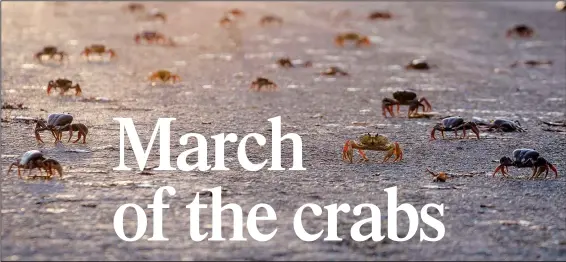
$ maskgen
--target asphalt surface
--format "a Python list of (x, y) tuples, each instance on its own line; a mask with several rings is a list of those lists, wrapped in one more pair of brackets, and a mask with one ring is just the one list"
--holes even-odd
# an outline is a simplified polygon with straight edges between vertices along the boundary
[[(24, 110), (2, 110), (2, 165), (2, 260), (207, 260), (226, 259), (249, 260), (566, 260), (566, 173), (565, 133), (544, 131), (543, 121), (563, 120), (566, 109), (565, 43), (566, 14), (555, 11), (553, 2), (521, 2), (305, 3), (144, 2), (148, 9), (155, 7), (169, 15), (166, 23), (141, 21), (121, 8), (125, 3), (87, 2), (2, 2), (2, 101), (30, 107)], [(214, 164), (213, 134), (234, 132), (240, 140), (245, 134), (256, 132), (267, 136), (267, 146), (248, 145), (248, 156), (253, 163), (270, 157), (270, 123), (267, 119), (281, 115), (283, 133), (294, 132), (302, 136), (305, 171), (244, 171), (237, 161), (237, 143), (227, 143), (225, 148), (228, 171), (184, 172), (151, 171), (145, 176), (136, 171), (113, 171), (119, 160), (119, 124), (112, 117), (131, 117), (145, 146), (159, 117), (175, 117), (172, 127), (172, 165), (179, 153), (191, 147), (176, 143), (182, 134), (196, 132), (208, 137), (209, 164)], [(356, 242), (350, 238), (351, 225), (370, 214), (357, 217), (350, 213), (338, 216), (338, 235), (345, 239), (340, 242), (323, 242), (325, 235), (310, 244), (300, 240), (293, 230), (293, 214), (304, 202), (323, 205), (372, 203), (381, 208), (384, 234), (387, 228), (387, 198), (383, 189), (397, 185), (399, 203), (410, 203), (418, 209), (430, 202), (446, 205), (444, 216), (435, 215), (446, 227), (445, 237), (437, 243), (420, 242), (418, 233), (409, 241), (398, 243), (391, 240)], [(247, 242), (193, 242), (189, 237), (189, 212), (185, 207), (200, 190), (221, 186), (223, 203), (238, 203), (246, 213), (257, 203), (267, 203), (277, 211), (277, 221), (259, 223), (264, 233), (279, 228), (273, 240), (261, 243), (249, 238)], [(405, 106), (400, 117), (384, 118), (381, 114), (381, 99), (400, 89), (411, 89), (429, 100), (438, 116), (459, 115), (467, 119), (504, 117), (519, 120), (528, 133), (482, 133), (481, 139), (445, 140), (429, 141), (430, 129), (438, 119), (407, 119)], [(164, 232), (169, 242), (147, 242), (152, 233), (152, 214), (147, 210), (149, 226), (144, 237), (136, 242), (120, 241), (113, 229), (113, 214), (121, 204), (136, 203), (147, 209), (157, 187), (172, 185), (178, 194), (163, 199), (172, 206), (164, 213)], [(90, 128), (86, 145), (65, 142), (57, 148), (48, 132), (41, 135), (47, 143), (38, 146), (33, 135), (34, 124), (16, 120), (11, 117), (43, 117), (56, 112), (68, 112)], [(401, 163), (379, 163), (384, 152), (367, 152), (372, 162), (348, 164), (340, 160), (343, 143), (368, 132), (383, 134), (402, 145), (405, 157)], [(500, 157), (509, 156), (515, 148), (533, 148), (558, 167), (559, 179), (527, 180), (531, 169), (509, 168), (512, 178), (490, 177)], [(30, 149), (39, 149), (64, 164), (65, 177), (44, 181), (18, 178), (14, 171), (5, 176), (9, 162)], [(81, 84), (84, 97), (105, 97), (111, 101), (83, 102), (72, 96), (45, 95), (47, 81), (63, 76)], [(85, 62), (79, 55), (85, 45), (101, 43), (115, 50), (119, 58), (110, 62)], [(177, 47), (135, 45), (133, 35), (143, 30), (158, 30), (177, 41)], [(60, 66), (55, 63), (37, 64), (32, 55), (46, 45), (55, 45), (70, 54), (69, 61)], [(371, 36), (372, 47), (337, 47), (332, 40), (337, 33), (354, 31)], [(181, 84), (149, 86), (146, 75), (158, 69), (168, 69), (182, 77)], [(238, 26), (228, 29), (217, 26), (224, 11), (237, 6), (247, 13)], [(504, 34), (509, 27), (523, 23), (535, 28), (533, 39), (507, 39)], [(255, 92), (247, 89), (258, 75), (272, 79), (280, 88), (274, 92)], [(278, 68), (274, 61), (283, 56), (313, 61), (313, 68)], [(303, 223), (309, 232), (316, 232), (328, 226), (326, 212), (320, 218), (306, 212)], [(437, 67), (425, 72), (403, 70), (403, 65), (423, 55)], [(551, 59), (551, 66), (508, 68), (515, 60)], [(262, 15), (277, 14), (285, 20), (281, 26), (260, 27), (258, 21)], [(323, 77), (316, 74), (331, 66), (340, 66), (350, 73), (350, 77)], [(383, 21), (367, 21), (366, 16), (373, 10), (391, 10), (394, 19)], [(445, 183), (434, 183), (425, 168), (455, 174)], [(210, 208), (201, 213), (201, 232), (211, 231)], [(283, 145), (283, 165), (288, 168), (293, 160), (289, 143)], [(223, 236), (232, 237), (231, 216), (223, 215)], [(126, 215), (126, 231), (131, 237), (136, 225), (131, 211)], [(147, 167), (158, 165), (158, 152), (153, 149)], [(403, 215), (398, 221), (401, 234), (409, 227)], [(135, 168), (133, 152), (126, 155), (127, 164)], [(434, 237), (434, 230), (422, 223), (418, 226)], [(202, 203), (210, 204), (211, 196), (201, 196)]]

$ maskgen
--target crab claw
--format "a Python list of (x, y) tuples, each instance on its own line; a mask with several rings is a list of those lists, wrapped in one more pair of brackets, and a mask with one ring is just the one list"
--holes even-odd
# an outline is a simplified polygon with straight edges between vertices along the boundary
[(431, 136), (429, 141), (436, 140), (435, 134), (436, 130), (436, 128), (433, 128), (430, 134)]
[(47, 92), (48, 96), (50, 94), (52, 89), (53, 89), (54, 85), (53, 81), (50, 81), (48, 84), (47, 88)]
[(180, 81), (182, 79), (177, 75), (173, 75), (172, 78), (172, 82), (175, 83)]
[(549, 168), (555, 173), (555, 178), (558, 178), (558, 175), (557, 170), (554, 165), (553, 165), (549, 163), (547, 164), (548, 168), (547, 166), (547, 171), (549, 166)]
[(53, 175), (52, 170), (53, 169), (55, 169), (61, 178), (63, 176), (63, 172), (61, 164), (57, 161), (53, 159), (49, 159), (44, 160), (43, 164), (44, 164), (47, 173), (48, 171), (49, 175)]
[(394, 153), (396, 157), (393, 162), (401, 161), (403, 158), (403, 153), (401, 148), (398, 143), (399, 142), (395, 142)]
[(471, 129), (476, 135), (477, 139), (480, 139), (480, 132), (477, 126), (478, 125), (473, 124), (471, 125)]
[(495, 170), (492, 176), (493, 177), (495, 177), (496, 173), (497, 174), (500, 170), (503, 176), (507, 176), (506, 172), (505, 171), (506, 166), (505, 166), (501, 164), (495, 169)]
[(344, 145), (342, 155), (342, 159), (351, 163), (353, 163), (353, 149), (350, 143), (352, 142), (349, 140), (347, 140)]
[(141, 40), (141, 35), (140, 34), (136, 34), (134, 38), (134, 39), (137, 45), (138, 44), (139, 44)]
[(371, 43), (368, 37), (362, 37), (357, 43), (358, 46), (366, 46), (371, 45)]
[(109, 49), (106, 51), (110, 54), (110, 58), (115, 58), (117, 56), (114, 50), (113, 49)]

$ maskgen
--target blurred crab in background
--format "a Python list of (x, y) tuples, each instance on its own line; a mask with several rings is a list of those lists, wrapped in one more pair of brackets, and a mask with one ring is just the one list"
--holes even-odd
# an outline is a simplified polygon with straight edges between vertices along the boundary
[(68, 58), (68, 54), (66, 52), (60, 51), (57, 47), (53, 46), (45, 46), (42, 50), (38, 52), (34, 55), (35, 59), (37, 59), (41, 64), (46, 56), (48, 60), (53, 59), (61, 63), (63, 63), (62, 62), (64, 58)]
[(418, 108), (422, 106), (423, 112), (427, 112), (432, 111), (432, 107), (428, 101), (425, 97), (418, 99), (416, 93), (411, 91), (404, 91), (397, 91), (393, 93), (393, 99), (389, 98), (384, 98), (382, 101), (382, 114), (385, 118), (388, 111), (392, 117), (394, 116), (393, 111), (393, 106), (397, 104), (397, 115), (400, 111), (400, 105), (409, 105), (408, 117), (410, 117), (418, 112)]
[(283, 23), (283, 18), (273, 15), (267, 15), (265, 16), (264, 16), (260, 19), (259, 24), (262, 26), (271, 25), (269, 24), (282, 25)]
[(145, 6), (143, 4), (139, 3), (129, 3), (123, 7), (124, 9), (125, 10), (131, 12), (136, 12), (145, 11)]
[(349, 73), (340, 68), (336, 66), (332, 66), (320, 73), (321, 75), (330, 76), (338, 76), (336, 75), (345, 76), (349, 76)]
[(165, 23), (167, 20), (167, 16), (164, 12), (157, 10), (159, 9), (154, 8), (145, 14), (142, 18), (149, 21), (158, 20)]
[(300, 66), (305, 67), (310, 67), (312, 66), (312, 62), (310, 61), (306, 61), (302, 63), (293, 63), (293, 61), (288, 57), (284, 57), (277, 60), (277, 64), (281, 67), (288, 68), (293, 68), (300, 65)]
[(374, 11), (369, 14), (368, 17), (369, 20), (388, 20), (392, 18), (392, 14), (390, 12), (386, 11)]
[(534, 33), (535, 33), (533, 28), (527, 25), (523, 24), (519, 24), (514, 26), (506, 31), (506, 37), (510, 38), (511, 37), (515, 36), (521, 38), (529, 38), (533, 37)]
[(50, 158), (46, 158), (41, 151), (37, 150), (32, 150), (25, 152), (22, 156), (12, 163), (10, 165), (7, 174), (9, 174), (13, 166), (16, 166), (18, 169), (18, 177), (22, 179), (21, 173), (21, 169), (28, 169), (29, 171), (28, 177), (31, 174), (32, 170), (37, 168), (41, 173), (41, 169), (45, 170), (50, 178), (53, 174), (53, 169), (55, 169), (62, 178), (63, 172), (62, 167), (58, 161)]
[(173, 84), (181, 80), (180, 76), (176, 74), (174, 74), (167, 70), (159, 70), (149, 74), (148, 80), (152, 82), (153, 84), (157, 80), (161, 81), (162, 82), (166, 82), (171, 81)]
[(548, 175), (548, 170), (551, 169), (555, 174), (555, 178), (558, 178), (558, 173), (554, 165), (548, 162), (547, 160), (540, 156), (539, 152), (533, 149), (521, 148), (513, 151), (513, 159), (506, 156), (502, 157), (499, 162), (500, 164), (495, 170), (492, 176), (494, 177), (501, 170), (502, 175), (506, 177), (508, 176), (508, 167), (513, 166), (518, 168), (522, 168), (529, 167), (533, 168), (533, 175), (528, 179), (533, 179), (537, 178), (546, 170), (545, 179)]
[(369, 161), (369, 160), (363, 150), (380, 151), (386, 151), (387, 153), (383, 160), (384, 163), (394, 155), (396, 156), (393, 162), (401, 161), (403, 157), (403, 152), (401, 148), (397, 142), (390, 142), (386, 136), (377, 134), (374, 136), (368, 133), (359, 137), (358, 142), (351, 140), (347, 140), (344, 145), (342, 155), (342, 159), (351, 163), (353, 163), (353, 159), (354, 149), (357, 149), (359, 153), (362, 158), (360, 161)]
[(516, 68), (519, 64), (523, 64), (529, 66), (529, 67), (533, 67), (543, 65), (552, 65), (554, 61), (550, 60), (526, 60), (522, 62), (518, 61), (515, 62), (510, 65), (511, 68)]
[(272, 81), (266, 78), (261, 77), (257, 77), (257, 79), (251, 82), (250, 89), (254, 89), (258, 91), (259, 91), (263, 88), (270, 90), (274, 90), (278, 88), (278, 85), (276, 84)]
[(410, 70), (428, 70), (435, 66), (430, 65), (425, 58), (417, 58), (419, 59), (414, 59), (407, 64), (405, 65), (405, 69)]
[(335, 42), (338, 46), (343, 47), (344, 47), (347, 41), (351, 42), (355, 42), (355, 45), (359, 47), (363, 46), (367, 46), (371, 45), (371, 43), (368, 36), (362, 35), (358, 33), (352, 32), (348, 32), (346, 33), (338, 34), (335, 38)]
[(167, 37), (163, 34), (159, 32), (155, 31), (143, 31), (140, 33), (138, 33), (134, 35), (134, 39), (136, 43), (136, 44), (140, 44), (142, 40), (146, 41), (149, 44), (157, 43), (158, 44), (168, 45), (172, 46), (175, 45), (174, 41), (170, 38)]
[(501, 132), (526, 132), (526, 131), (523, 127), (522, 129), (520, 122), (517, 120), (512, 120), (500, 118), (497, 118), (493, 120), (489, 121), (482, 119), (473, 117), (472, 122), (476, 123), (476, 125), (486, 127), (486, 131), (491, 131), (495, 130)]
[(480, 137), (480, 132), (475, 122), (466, 122), (462, 117), (456, 116), (452, 116), (454, 117), (449, 117), (442, 119), (440, 123), (437, 123), (433, 128), (430, 134), (431, 136), (430, 140), (436, 140), (435, 133), (437, 130), (441, 132), (443, 138), (445, 138), (444, 133), (446, 131), (454, 131), (456, 138), (459, 138), (457, 131), (459, 130), (463, 130), (463, 134), (461, 138), (466, 138), (466, 129), (471, 129), (476, 135), (478, 140)]
[(70, 80), (63, 78), (57, 78), (59, 79), (49, 81), (47, 88), (47, 95), (51, 95), (50, 94), (53, 89), (59, 89), (60, 91), (60, 95), (64, 95), (68, 90), (73, 89), (75, 90), (75, 95), (79, 97), (82, 93), (82, 91), (79, 84), (78, 83), (74, 85), (71, 83), (74, 83)]
[(97, 55), (95, 56), (101, 57), (105, 54), (107, 54), (111, 57), (109, 58), (112, 59), (116, 57), (116, 54), (114, 50), (110, 48), (108, 48), (104, 45), (100, 44), (92, 44), (92, 45), (85, 47), (83, 51), (81, 52), (81, 56), (82, 56), (86, 57), (89, 61), (92, 55)]

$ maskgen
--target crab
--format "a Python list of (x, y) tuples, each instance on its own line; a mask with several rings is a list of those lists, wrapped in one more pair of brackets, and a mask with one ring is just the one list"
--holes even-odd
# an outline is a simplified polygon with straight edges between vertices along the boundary
[(233, 9), (232, 9), (226, 12), (226, 14), (230, 15), (234, 17), (241, 17), (245, 16), (245, 14), (242, 10), (235, 8)]
[(431, 136), (430, 140), (436, 140), (435, 133), (437, 130), (441, 132), (443, 139), (444, 137), (444, 131), (454, 131), (457, 139), (458, 137), (457, 130), (463, 130), (463, 136), (459, 138), (466, 138), (466, 129), (471, 129), (476, 135), (478, 140), (480, 132), (475, 122), (465, 122), (463, 118), (458, 116), (454, 116), (452, 117), (448, 117), (441, 120), (441, 122), (436, 124), (433, 128), (430, 134)]
[(40, 63), (44, 61), (41, 59), (45, 56), (48, 56), (48, 59), (54, 59), (60, 62), (60, 64), (63, 60), (63, 58), (68, 58), (68, 54), (65, 52), (58, 50), (58, 48), (54, 46), (45, 46), (42, 50), (38, 52), (34, 55), (35, 59), (39, 61)]
[(145, 10), (145, 6), (143, 4), (139, 3), (128, 3), (124, 8), (130, 12), (134, 12), (143, 11)]
[(390, 12), (386, 11), (375, 11), (371, 13), (370, 13), (368, 17), (369, 20), (376, 20), (380, 19), (387, 20), (392, 18), (392, 14)]
[(437, 174), (431, 171), (428, 168), (425, 170), (433, 176), (433, 182), (446, 182), (447, 178), (448, 180), (448, 175), (444, 172), (440, 172)]
[(523, 24), (518, 24), (511, 28), (506, 31), (506, 35), (508, 38), (511, 37), (516, 36), (522, 38), (529, 38), (533, 36), (534, 34), (534, 29), (527, 25)]
[(136, 44), (140, 44), (142, 40), (144, 40), (149, 44), (157, 43), (160, 44), (165, 44), (174, 45), (174, 43), (171, 38), (168, 38), (163, 34), (159, 32), (155, 31), (142, 31), (142, 32), (135, 34), (134, 37)]
[(266, 78), (261, 77), (257, 77), (256, 80), (252, 81), (251, 86), (250, 84), (250, 89), (255, 89), (258, 91), (265, 87), (266, 89), (270, 90), (274, 90), (278, 88), (278, 85), (270, 80)]
[[(543, 65), (552, 65), (554, 61), (550, 60), (527, 60), (523, 62), (526, 65), (531, 67)], [(511, 68), (513, 68), (517, 67), (520, 63), (518, 60), (510, 65)]]
[(344, 145), (342, 155), (342, 159), (351, 163), (353, 163), (353, 150), (357, 149), (361, 157), (360, 161), (369, 161), (365, 154), (363, 150), (382, 151), (388, 151), (383, 160), (383, 163), (387, 162), (391, 157), (391, 156), (395, 155), (393, 162), (397, 162), (402, 160), (403, 156), (403, 152), (401, 148), (397, 142), (390, 142), (386, 136), (377, 134), (374, 136), (368, 133), (359, 137), (359, 141), (347, 140)]
[(156, 81), (154, 80), (159, 80), (162, 82), (166, 82), (170, 80), (171, 80), (172, 83), (175, 83), (181, 80), (180, 76), (176, 74), (174, 74), (167, 70), (157, 70), (159, 71), (152, 72), (148, 78), (148, 80), (152, 82), (152, 83)]
[[(288, 68), (293, 68), (297, 65), (295, 63), (294, 65), (292, 61), (290, 58), (286, 57), (285, 57), (277, 60), (277, 62), (281, 67)], [(301, 64), (304, 67), (310, 67), (312, 66), (312, 62), (311, 61), (307, 61)]]
[(368, 36), (363, 35), (353, 32), (348, 32), (346, 33), (338, 34), (335, 38), (335, 42), (338, 46), (343, 47), (344, 47), (346, 41), (352, 41), (356, 43), (356, 46), (367, 46), (371, 44), (371, 43)]
[(229, 16), (224, 16), (219, 20), (218, 24), (219, 22), (220, 26), (223, 26), (224, 27), (232, 24), (235, 20)]
[(259, 22), (261, 26), (264, 26), (270, 24), (275, 24), (279, 25), (283, 24), (283, 18), (273, 15), (266, 15), (261, 18)]
[(417, 58), (419, 59), (414, 59), (406, 65), (405, 64), (405, 69), (410, 70), (408, 69), (415, 70), (428, 70), (432, 68), (432, 66), (423, 58)]
[(81, 56), (85, 56), (86, 58), (90, 58), (91, 55), (94, 54), (98, 56), (102, 56), (104, 54), (109, 54), (111, 59), (117, 56), (114, 50), (109, 48), (106, 48), (106, 46), (101, 44), (92, 44), (92, 45), (85, 47), (83, 51), (81, 52)]
[(499, 118), (488, 122), (476, 118), (472, 120), (476, 125), (481, 126), (485, 126), (488, 128), (487, 131), (493, 131), (494, 129), (501, 132), (526, 132), (526, 130), (522, 128), (519, 121), (517, 120), (511, 120)]
[(44, 143), (40, 136), (40, 132), (45, 131), (50, 131), (55, 138), (55, 143), (61, 140), (62, 134), (62, 130), (69, 128), (73, 120), (73, 116), (69, 114), (61, 113), (55, 113), (48, 115), (47, 122), (41, 119), (36, 121), (36, 125), (34, 130), (36, 139), (39, 142)]
[(19, 158), (10, 165), (7, 174), (9, 174), (13, 166), (16, 166), (18, 169), (18, 177), (22, 179), (21, 173), (21, 169), (29, 169), (29, 175), (31, 175), (32, 170), (36, 168), (41, 172), (41, 168), (45, 170), (50, 178), (53, 174), (52, 170), (55, 169), (62, 178), (63, 172), (62, 167), (58, 161), (54, 159), (46, 158), (41, 151), (37, 150), (31, 150), (26, 152)]
[(558, 178), (558, 173), (554, 165), (548, 162), (547, 160), (540, 156), (539, 152), (533, 149), (523, 148), (513, 150), (513, 159), (506, 156), (502, 157), (499, 162), (499, 166), (495, 170), (492, 176), (494, 177), (500, 170), (504, 177), (508, 177), (508, 167), (513, 166), (518, 168), (522, 168), (529, 167), (533, 168), (533, 174), (529, 179), (537, 178), (546, 170), (545, 179), (548, 175), (548, 170), (551, 169), (555, 174), (555, 178)]
[(51, 94), (52, 89), (59, 89), (60, 91), (60, 95), (64, 95), (67, 91), (71, 89), (75, 89), (75, 95), (79, 97), (82, 93), (82, 91), (79, 84), (78, 83), (74, 85), (73, 86), (72, 81), (65, 78), (57, 78), (59, 79), (49, 81), (48, 83), (47, 90), (47, 95)]
[(393, 99), (389, 98), (384, 98), (382, 101), (382, 113), (385, 118), (388, 111), (392, 117), (394, 116), (393, 111), (393, 106), (397, 104), (397, 113), (399, 114), (400, 109), (400, 105), (409, 105), (408, 116), (410, 117), (418, 112), (419, 106), (423, 108), (423, 112), (427, 112), (432, 111), (432, 107), (428, 101), (425, 97), (418, 99), (416, 93), (411, 91), (397, 91), (393, 93)]
[(325, 70), (326, 71), (321, 72), (322, 75), (331, 76), (341, 75), (342, 76), (349, 76), (349, 73), (348, 73), (340, 68), (335, 66), (332, 66)]

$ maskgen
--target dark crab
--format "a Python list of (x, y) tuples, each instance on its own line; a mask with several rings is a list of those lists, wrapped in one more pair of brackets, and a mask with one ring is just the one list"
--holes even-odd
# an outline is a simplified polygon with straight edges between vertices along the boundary
[(278, 88), (277, 84), (266, 78), (260, 77), (259, 77), (251, 83), (250, 88), (250, 89), (254, 89), (258, 91), (262, 90), (261, 89), (261, 88), (265, 88), (269, 90), (274, 90)]
[(18, 177), (22, 178), (21, 173), (21, 169), (28, 169), (30, 176), (32, 170), (37, 168), (41, 174), (41, 169), (45, 170), (49, 177), (53, 175), (52, 169), (55, 169), (59, 174), (61, 178), (63, 174), (62, 167), (59, 162), (54, 159), (46, 158), (43, 153), (38, 150), (31, 150), (26, 152), (19, 158), (10, 165), (7, 174), (9, 174), (13, 166), (16, 166), (18, 169)]
[(374, 11), (368, 15), (368, 19), (371, 20), (388, 20), (392, 18), (392, 14), (390, 12), (386, 11)]
[(475, 122), (466, 122), (462, 117), (456, 116), (448, 117), (441, 120), (441, 122), (436, 124), (433, 128), (430, 134), (431, 136), (430, 140), (436, 140), (435, 133), (437, 130), (441, 132), (443, 139), (444, 137), (444, 131), (454, 131), (456, 138), (458, 138), (457, 130), (463, 130), (463, 134), (461, 138), (466, 138), (466, 129), (471, 129), (475, 133), (477, 138), (480, 139), (480, 132)]
[(142, 32), (135, 34), (134, 37), (136, 44), (140, 44), (142, 40), (146, 41), (149, 44), (157, 43), (159, 44), (163, 44), (174, 45), (174, 43), (171, 38), (168, 38), (163, 34), (159, 32), (155, 31), (142, 31)]
[(550, 163), (538, 154), (540, 153), (533, 149), (520, 148), (513, 151), (513, 159), (506, 156), (502, 157), (499, 162), (500, 162), (499, 166), (495, 170), (493, 174), (493, 178), (500, 170), (503, 176), (508, 176), (508, 167), (513, 166), (518, 168), (522, 168), (529, 167), (533, 168), (533, 174), (529, 179), (537, 178), (546, 170), (545, 179), (548, 175), (548, 170), (551, 169), (555, 174), (555, 178), (558, 178), (558, 173), (554, 165)]
[(75, 90), (75, 95), (79, 97), (82, 93), (82, 91), (79, 84), (78, 83), (74, 85), (73, 86), (72, 81), (64, 78), (60, 78), (58, 79), (49, 81), (48, 83), (47, 90), (47, 95), (49, 95), (53, 89), (59, 89), (60, 91), (60, 95), (64, 95), (68, 90), (73, 89)]
[(414, 114), (418, 113), (418, 108), (422, 106), (423, 112), (427, 112), (432, 111), (432, 107), (428, 101), (425, 97), (418, 99), (417, 94), (411, 91), (401, 90), (403, 91), (397, 91), (393, 93), (393, 99), (389, 98), (384, 98), (382, 101), (382, 113), (385, 118), (388, 111), (392, 117), (394, 116), (393, 111), (393, 106), (397, 104), (397, 113), (399, 114), (400, 109), (400, 105), (409, 105), (408, 116), (410, 117)]
[(433, 66), (428, 63), (425, 58), (417, 58), (419, 59), (414, 59), (409, 63), (406, 66), (405, 64), (405, 69), (418, 70), (428, 70), (432, 68)]
[(261, 18), (259, 22), (261, 26), (265, 26), (271, 24), (282, 25), (283, 23), (283, 18), (273, 15), (266, 15)]
[(321, 72), (321, 75), (330, 76), (335, 76), (339, 75), (344, 76), (349, 76), (349, 73), (340, 68), (335, 66), (332, 66), (325, 70), (326, 71)]
[(507, 30), (506, 34), (507, 38), (515, 36), (522, 38), (529, 38), (533, 36), (534, 34), (534, 29), (527, 25), (523, 24), (518, 24)]
[(139, 3), (128, 3), (125, 7), (124, 5), (125, 10), (129, 11), (130, 12), (136, 12), (143, 11), (145, 10), (145, 6), (143, 4)]
[(55, 143), (61, 140), (62, 134), (62, 130), (68, 128), (71, 124), (73, 120), (73, 116), (69, 114), (61, 113), (49, 114), (47, 121), (41, 119), (36, 121), (36, 125), (34, 130), (36, 139), (39, 142), (44, 143), (40, 136), (40, 132), (46, 131), (50, 131), (55, 138)]
[(512, 120), (499, 118), (488, 122), (480, 119), (474, 118), (475, 119), (471, 120), (479, 126), (483, 126), (487, 127), (487, 131), (492, 131), (494, 130), (502, 132), (526, 132), (526, 130), (522, 128), (520, 122), (517, 120)]
[(42, 58), (47, 55), (48, 59), (54, 59), (62, 63), (63, 59), (63, 58), (67, 58), (69, 56), (65, 52), (58, 50), (58, 48), (54, 46), (45, 46), (42, 50), (38, 52), (34, 55), (35, 59), (39, 61), (40, 63), (43, 62)]
[(287, 68), (293, 68), (299, 65), (303, 66), (304, 67), (310, 67), (312, 66), (312, 62), (311, 61), (307, 61), (303, 63), (299, 64), (294, 64), (292, 60), (288, 57), (284, 57), (277, 60), (277, 64), (282, 67)]
[[(522, 63), (530, 67), (532, 67), (544, 65), (552, 65), (554, 61), (550, 60), (526, 60), (522, 62)], [(517, 61), (510, 65), (511, 68), (514, 68), (518, 66), (521, 62)]]
[(85, 47), (83, 51), (81, 52), (81, 56), (85, 56), (88, 59), (92, 55), (101, 56), (105, 54), (109, 54), (111, 59), (117, 56), (114, 50), (110, 48), (108, 48), (104, 45), (100, 44), (92, 44), (92, 45)]

